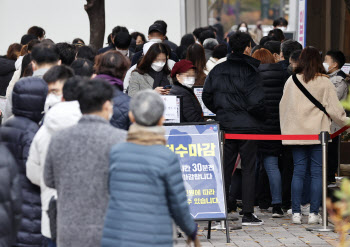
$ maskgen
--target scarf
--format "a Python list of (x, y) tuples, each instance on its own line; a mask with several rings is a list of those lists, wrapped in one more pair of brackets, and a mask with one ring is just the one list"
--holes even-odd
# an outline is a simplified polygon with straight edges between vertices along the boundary
[(140, 145), (147, 145), (145, 146), (154, 145), (165, 145), (166, 141), (164, 135), (165, 135), (165, 131), (163, 127), (161, 126), (151, 126), (153, 127), (142, 126), (136, 123), (134, 123), (130, 126), (127, 137), (127, 142), (129, 142)]
[(111, 86), (112, 85), (117, 86), (122, 92), (123, 90), (123, 81), (115, 77), (105, 74), (100, 74), (95, 77), (96, 78), (103, 79), (109, 82)]
[[(166, 74), (165, 74), (163, 70), (159, 72), (154, 71), (151, 67), (148, 73), (154, 80), (153, 87), (154, 90), (157, 87), (163, 87), (167, 85), (170, 85), (169, 81)], [(165, 66), (167, 66), (166, 64)]]

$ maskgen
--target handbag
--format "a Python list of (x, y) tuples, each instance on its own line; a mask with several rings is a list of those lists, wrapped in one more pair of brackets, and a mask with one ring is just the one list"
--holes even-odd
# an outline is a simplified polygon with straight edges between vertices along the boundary
[(301, 90), (304, 95), (318, 108), (323, 112), (331, 119), (330, 115), (327, 112), (325, 108), (318, 100), (313, 97), (310, 93), (301, 83), (298, 79), (296, 75), (297, 74), (293, 74), (292, 78), (297, 87)]

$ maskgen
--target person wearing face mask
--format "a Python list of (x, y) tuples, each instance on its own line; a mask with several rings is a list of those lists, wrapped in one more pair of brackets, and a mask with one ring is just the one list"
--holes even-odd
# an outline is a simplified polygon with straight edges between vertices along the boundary
[(287, 31), (288, 22), (285, 18), (281, 17), (275, 20), (274, 21), (273, 23), (274, 29), (280, 29), (284, 32)]
[(93, 247), (100, 246), (104, 219), (109, 197), (108, 192), (109, 153), (113, 145), (126, 141), (126, 132), (111, 126), (109, 121), (113, 111), (113, 87), (102, 78), (79, 82), (77, 93), (77, 97), (81, 111), (83, 115), (77, 124), (73, 126), (60, 131), (59, 135), (54, 135), (51, 139), (46, 158), (44, 170), (44, 181), (47, 187), (57, 189), (57, 214), (59, 219), (57, 223), (57, 246), (78, 246)]
[[(341, 69), (345, 63), (345, 58), (344, 54), (340, 51), (336, 50), (331, 50), (326, 53), (325, 59), (323, 65), (331, 82), (332, 82), (336, 89), (338, 98), (340, 101), (346, 99), (348, 94), (348, 86), (345, 80), (346, 79), (346, 75)], [(335, 182), (335, 173), (337, 172), (338, 164), (338, 155), (339, 149), (338, 151), (339, 136), (329, 143), (328, 170), (328, 182)], [(331, 129), (331, 133), (338, 131), (342, 126), (337, 125), (335, 122), (332, 122)]]
[(74, 72), (71, 68), (64, 65), (58, 65), (53, 67), (44, 74), (43, 78), (46, 82), (48, 86), (48, 95), (45, 102), (45, 105), (44, 110), (46, 114), (49, 110), (51, 108), (56, 104), (62, 101), (63, 89), (63, 87), (65, 83), (69, 78), (74, 76)]
[(170, 89), (166, 89), (163, 87), (173, 84), (170, 75), (170, 70), (168, 64), (168, 58), (169, 52), (165, 45), (161, 43), (154, 43), (149, 49), (145, 55), (137, 66), (136, 70), (131, 73), (129, 85), (128, 96), (132, 97), (138, 92), (147, 89), (151, 89), (155, 90), (159, 94), (165, 95), (169, 94)]
[[(163, 43), (164, 39), (165, 41), (166, 30), (164, 26), (158, 23), (153, 23), (149, 28), (148, 34), (148, 38), (149, 42), (159, 43)], [(142, 55), (146, 55), (141, 51), (136, 53), (135, 53), (132, 60), (131, 67), (136, 64), (142, 59)], [(176, 54), (177, 53), (175, 53), (171, 51), (168, 56), (169, 56), (169, 59), (174, 60), (172, 61), (178, 62), (179, 60)]]
[(195, 73), (196, 68), (191, 61), (185, 59), (176, 63), (173, 68), (171, 74), (174, 84), (170, 91), (170, 95), (183, 96), (182, 101), (183, 113), (182, 122), (204, 122), (203, 115), (201, 106), (197, 98), (194, 93), (192, 88), (195, 82), (196, 71)]
[[(255, 47), (256, 45), (255, 41), (254, 41), (256, 38), (254, 32), (251, 32), (248, 27), (248, 24), (245, 22), (241, 22), (237, 27), (237, 28), (236, 32), (240, 32), (249, 34), (251, 39), (251, 47)], [(247, 54), (245, 55), (251, 55), (249, 54), (251, 53)]]
[(26, 163), (26, 176), (32, 183), (40, 187), (40, 193), (42, 206), (41, 221), (41, 232), (43, 236), (47, 238), (48, 244), (49, 247), (56, 246), (51, 233), (52, 231), (49, 218), (48, 214), (49, 204), (52, 197), (57, 198), (56, 190), (48, 188), (45, 184), (43, 178), (44, 166), (47, 152), (51, 138), (56, 132), (74, 125), (78, 122), (82, 115), (79, 106), (77, 99), (76, 101), (77, 94), (75, 93), (75, 89), (78, 83), (84, 79), (79, 76), (68, 79), (63, 88), (63, 95), (62, 102), (56, 104), (45, 116), (45, 120), (43, 124), (35, 135), (33, 140), (30, 146), (28, 159)]
[(264, 35), (263, 34), (262, 25), (262, 21), (260, 20), (256, 23), (256, 27), (253, 32), (255, 36), (255, 40), (254, 40), (258, 45), (260, 41)]
[(135, 53), (129, 50), (132, 38), (130, 34), (126, 32), (119, 32), (114, 39), (114, 44), (116, 48), (116, 50), (126, 57), (128, 57), (131, 61), (134, 54)]

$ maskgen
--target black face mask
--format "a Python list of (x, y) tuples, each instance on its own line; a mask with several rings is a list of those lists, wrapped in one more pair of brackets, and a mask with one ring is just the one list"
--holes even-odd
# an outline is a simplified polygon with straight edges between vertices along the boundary
[(294, 70), (292, 66), (290, 64), (287, 69), (287, 71), (291, 76), (294, 72)]

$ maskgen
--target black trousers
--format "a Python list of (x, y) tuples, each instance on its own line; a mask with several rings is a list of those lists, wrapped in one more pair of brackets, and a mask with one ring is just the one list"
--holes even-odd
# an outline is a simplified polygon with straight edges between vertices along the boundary
[(331, 141), (333, 142), (329, 142), (328, 151), (328, 167), (327, 172), (328, 182), (335, 182), (335, 173), (337, 173), (338, 167), (338, 151), (339, 153), (338, 145), (339, 139), (340, 137), (338, 136)]
[(294, 166), (293, 156), (291, 148), (291, 146), (283, 146), (282, 149), (282, 153), (279, 159), (280, 171), (281, 171), (282, 187), (282, 208), (285, 209), (290, 209), (291, 207), (291, 184), (293, 176)]
[(232, 174), (237, 157), (239, 152), (241, 157), (242, 177), (242, 193), (243, 213), (254, 213), (255, 185), (256, 158), (257, 152), (257, 142), (248, 140), (226, 140), (224, 146), (224, 173), (226, 194), (226, 198), (229, 198), (229, 189), (230, 187)]

